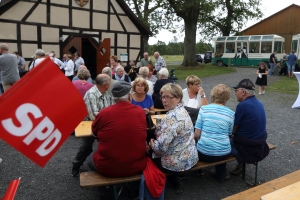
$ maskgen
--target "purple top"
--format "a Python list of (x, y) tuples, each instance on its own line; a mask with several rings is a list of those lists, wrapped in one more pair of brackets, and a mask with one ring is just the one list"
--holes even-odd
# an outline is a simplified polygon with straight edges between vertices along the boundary
[(86, 81), (84, 82), (80, 80), (76, 80), (72, 82), (74, 85), (79, 91), (82, 96), (83, 98), (85, 94), (90, 88), (94, 86), (92, 83)]

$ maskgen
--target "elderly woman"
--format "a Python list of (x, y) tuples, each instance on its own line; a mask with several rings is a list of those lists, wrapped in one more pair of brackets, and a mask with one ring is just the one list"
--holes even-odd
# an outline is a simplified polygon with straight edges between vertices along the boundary
[(167, 68), (162, 68), (159, 72), (159, 80), (157, 80), (154, 86), (154, 92), (152, 96), (154, 102), (154, 106), (155, 108), (159, 108), (163, 109), (164, 107), (162, 103), (162, 101), (160, 97), (160, 91), (163, 86), (168, 83), (173, 83), (173, 81), (169, 79), (168, 78), (169, 73)]
[(191, 75), (186, 78), (186, 80), (187, 88), (183, 89), (183, 95), (182, 104), (185, 106), (192, 108), (198, 109), (202, 106), (200, 105), (207, 105), (208, 103), (208, 102), (205, 95), (204, 90), (201, 86), (201, 80), (197, 76)]
[[(225, 106), (230, 97), (230, 90), (227, 86), (223, 84), (219, 84), (212, 89), (211, 94), (211, 99), (212, 103), (208, 105), (201, 106), (196, 123), (195, 128), (195, 140), (199, 142), (197, 142), (197, 147), (199, 159), (200, 161), (209, 162), (215, 162), (223, 160), (228, 157), (231, 152), (231, 148), (229, 136), (232, 134), (234, 122), (234, 112)], [(226, 168), (226, 163), (215, 166), (216, 171), (215, 175), (219, 182), (223, 182), (225, 179), (229, 178), (229, 174)]]
[(77, 75), (77, 78), (78, 76), (79, 80), (74, 80), (73, 83), (74, 85), (79, 91), (82, 96), (83, 98), (85, 94), (91, 87), (95, 86), (93, 84), (88, 81), (88, 80), (90, 77), (91, 76), (89, 70), (87, 68), (81, 67), (83, 68), (79, 68)]
[(29, 66), (29, 70), (31, 70), (42, 62), (45, 58), (45, 52), (41, 49), (37, 49), (35, 53), (35, 57), (34, 55), (35, 58), (33, 62), (31, 62), (31, 64)]
[(72, 59), (72, 55), (70, 54), (68, 54), (67, 57), (67, 61), (68, 61), (65, 67), (64, 68), (65, 72), (65, 76), (70, 80), (72, 81), (74, 73), (74, 69), (75, 65)]
[(145, 112), (147, 114), (155, 115), (154, 105), (153, 107), (153, 101), (150, 95), (148, 94), (147, 93), (149, 89), (148, 83), (147, 82), (144, 78), (140, 77), (137, 77), (133, 83), (132, 91), (134, 92), (132, 96), (132, 104), (140, 106)]
[(153, 84), (154, 86), (155, 84), (157, 80), (157, 79), (153, 74), (155, 68), (154, 67), (152, 64), (148, 64), (147, 66), (149, 70), (149, 73), (147, 77), (147, 80), (151, 81)]
[(147, 79), (149, 72), (149, 71), (148, 67), (140, 67), (139, 72), (139, 76), (143, 78), (147, 81), (149, 88), (148, 92), (146, 93), (149, 94), (151, 97), (153, 93), (153, 87), (154, 87), (152, 82), (148, 80)]
[(122, 66), (120, 65), (119, 65), (117, 56), (111, 56), (110, 61), (110, 66), (112, 70), (112, 75), (114, 75), (116, 71), (116, 69), (118, 66)]
[(118, 66), (116, 69), (116, 72), (113, 76), (112, 74), (112, 79), (119, 81), (124, 81), (130, 83), (131, 83), (131, 81), (128, 75), (124, 73), (126, 72), (125, 71), (123, 67), (122, 66)]
[(168, 110), (166, 116), (158, 126), (155, 132), (156, 136), (156, 140), (152, 139), (149, 143), (150, 148), (153, 150), (152, 158), (153, 156), (155, 164), (163, 171), (171, 173), (174, 176), (169, 176), (171, 182), (177, 189), (179, 186), (178, 177), (178, 173), (186, 171), (193, 167), (197, 163), (198, 159), (197, 151), (195, 145), (194, 134), (194, 130), (193, 125), (188, 113), (184, 108), (181, 103), (182, 97), (182, 88), (176, 84), (170, 83), (162, 86), (160, 93), (162, 101), (164, 108)]

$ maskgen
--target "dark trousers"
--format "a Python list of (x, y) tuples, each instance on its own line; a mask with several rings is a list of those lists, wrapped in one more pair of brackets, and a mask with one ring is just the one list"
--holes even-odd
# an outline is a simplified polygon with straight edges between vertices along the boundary
[[(198, 153), (199, 161), (210, 162), (215, 162), (220, 161), (225, 159), (230, 155), (216, 156), (210, 156), (203, 154), (202, 153), (198, 151)], [(222, 182), (224, 181), (224, 179), (226, 171), (226, 163), (218, 165), (215, 166), (216, 173), (216, 177), (217, 176), (219, 181)]]
[(66, 77), (71, 81), (73, 80), (73, 75), (69, 76)]
[(81, 145), (78, 151), (76, 157), (73, 159), (72, 164), (73, 162), (73, 167), (77, 167), (79, 168), (90, 154), (93, 152), (93, 144), (95, 139), (92, 135), (91, 137), (85, 137), (81, 138)]

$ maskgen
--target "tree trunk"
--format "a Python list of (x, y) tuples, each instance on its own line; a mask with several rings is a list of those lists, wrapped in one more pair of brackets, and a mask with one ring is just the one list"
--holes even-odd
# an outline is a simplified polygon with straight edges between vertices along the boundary
[(196, 35), (197, 25), (199, 14), (199, 9), (195, 8), (192, 8), (188, 9), (188, 10), (193, 13), (188, 15), (184, 18), (185, 28), (184, 48), (184, 59), (182, 65), (185, 66), (193, 66), (197, 65), (196, 58), (195, 59), (196, 49)]
[[(142, 56), (144, 52), (148, 52), (148, 46), (149, 36), (146, 36), (146, 34), (143, 38), (143, 49)], [(142, 57), (143, 59), (143, 56)]]

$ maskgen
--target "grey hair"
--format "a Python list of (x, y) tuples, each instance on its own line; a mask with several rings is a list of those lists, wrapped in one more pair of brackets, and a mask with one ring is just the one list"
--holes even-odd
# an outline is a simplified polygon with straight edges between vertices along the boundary
[(45, 56), (45, 52), (41, 49), (37, 49), (35, 53), (36, 55)]
[(115, 97), (111, 98), (115, 101), (113, 102), (127, 101), (128, 101), (130, 93), (129, 95), (129, 93), (121, 97)]
[(147, 67), (140, 67), (139, 72), (139, 76), (140, 74), (142, 78), (143, 77), (145, 79), (146, 79), (149, 73), (149, 68)]
[(9, 48), (7, 44), (3, 43), (0, 44), (0, 49), (7, 50), (9, 50)]
[(112, 77), (112, 71), (110, 67), (106, 67), (102, 69), (102, 74), (106, 74), (111, 77)]
[(250, 90), (242, 88), (245, 92), (251, 95), (255, 95), (255, 91), (254, 90)]
[(102, 86), (104, 86), (106, 84), (110, 84), (111, 78), (108, 76), (109, 77), (105, 76), (99, 76), (101, 77), (97, 76), (95, 80), (96, 84)]
[(119, 69), (122, 69), (124, 72), (124, 68), (121, 66), (117, 66), (116, 69), (117, 72)]
[(168, 77), (169, 73), (167, 68), (163, 68), (159, 71), (159, 75), (160, 75), (166, 78)]

